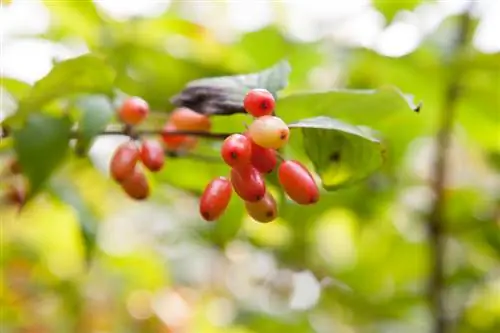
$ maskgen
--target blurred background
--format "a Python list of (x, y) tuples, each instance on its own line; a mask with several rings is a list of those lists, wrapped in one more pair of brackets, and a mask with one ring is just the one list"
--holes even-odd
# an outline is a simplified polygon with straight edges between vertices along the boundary
[[(123, 137), (100, 137), (91, 148), (90, 161), (72, 158), (53, 176), (48, 187), (19, 213), (15, 207), (0, 206), (2, 275), (1, 310), (2, 333), (82, 332), (227, 333), (347, 333), (362, 332), (407, 333), (444, 332), (436, 326), (436, 309), (428, 304), (428, 294), (442, 296), (448, 332), (500, 332), (500, 1), (443, 0), (439, 1), (323, 0), (146, 1), (112, 0), (79, 1), (3, 0), (0, 12), (1, 42), (1, 75), (31, 84), (48, 73), (55, 62), (91, 52), (106, 56), (118, 73), (117, 87), (125, 93), (144, 97), (157, 112), (171, 112), (169, 100), (192, 79), (259, 71), (286, 57), (293, 68), (285, 94), (303, 90), (352, 89), (373, 89), (392, 84), (424, 103), (417, 120), (390, 127), (389, 120), (367, 109), (364, 124), (381, 130), (389, 140), (389, 163), (365, 181), (345, 189), (323, 194), (318, 205), (301, 207), (285, 202), (280, 205), (280, 218), (271, 224), (259, 224), (247, 217), (241, 203), (233, 201), (226, 214), (216, 225), (203, 222), (198, 215), (197, 196), (210, 179), (227, 171), (223, 165), (186, 160), (168, 160), (163, 172), (151, 178), (153, 196), (146, 202), (131, 201), (106, 175), (110, 155)], [(453, 124), (444, 185), (440, 237), (444, 247), (443, 286), (428, 283), (436, 264), (436, 239), (428, 236), (429, 216), (436, 202), (433, 190), (436, 133), (443, 127), (442, 117), (453, 110)], [(5, 88), (2, 92), (0, 121), (13, 112), (17, 103)], [(240, 127), (242, 118), (230, 117), (220, 122), (220, 128)], [(458, 80), (461, 84), (459, 95), (449, 94)]]

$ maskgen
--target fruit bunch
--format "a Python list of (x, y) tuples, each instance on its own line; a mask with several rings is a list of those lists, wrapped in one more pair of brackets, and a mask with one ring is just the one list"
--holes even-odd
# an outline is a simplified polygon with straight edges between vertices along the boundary
[[(172, 112), (161, 132), (161, 136), (163, 143), (158, 140), (141, 138), (125, 142), (118, 146), (111, 159), (110, 166), (110, 173), (113, 178), (132, 199), (143, 200), (149, 197), (150, 191), (149, 186), (145, 172), (159, 172), (165, 164), (165, 149), (175, 151), (192, 149), (196, 146), (198, 138), (193, 136), (176, 134), (180, 131), (210, 131), (211, 123), (208, 117), (186, 108), (178, 108)], [(150, 112), (148, 103), (139, 97), (128, 97), (117, 111), (119, 120), (130, 128), (138, 125), (146, 119)]]
[(284, 191), (290, 199), (299, 204), (306, 205), (316, 203), (319, 199), (319, 189), (313, 177), (306, 167), (297, 161), (281, 159), (277, 150), (285, 146), (289, 140), (290, 130), (284, 121), (278, 117), (274, 116), (275, 100), (273, 96), (269, 91), (262, 89), (253, 89), (247, 93), (244, 99), (244, 109), (255, 118), (243, 134), (236, 133), (231, 135), (224, 140), (221, 150), (221, 156), (224, 161), (231, 169), (229, 177), (216, 177), (207, 185), (200, 199), (199, 210), (202, 217), (208, 221), (213, 221), (219, 218), (224, 213), (228, 206), (234, 191), (245, 203), (246, 210), (253, 219), (259, 222), (266, 223), (275, 220), (278, 214), (276, 201), (270, 192), (266, 189), (265, 175), (278, 168), (278, 179)]

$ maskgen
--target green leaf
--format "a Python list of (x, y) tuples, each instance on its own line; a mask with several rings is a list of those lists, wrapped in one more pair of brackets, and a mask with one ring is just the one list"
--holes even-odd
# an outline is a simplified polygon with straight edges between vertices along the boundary
[(21, 99), (31, 88), (31, 86), (27, 83), (13, 78), (5, 77), (0, 77), (0, 87), (2, 87), (17, 100)]
[(305, 119), (289, 124), (289, 128), (298, 128), (302, 129), (304, 148), (316, 171), (321, 178), (323, 187), (327, 190), (333, 190), (360, 181), (368, 176), (383, 164), (383, 149), (381, 143), (368, 130), (327, 117), (322, 116), (313, 118)]
[(260, 88), (266, 89), (273, 93), (275, 93), (285, 88), (288, 82), (288, 76), (291, 70), (289, 63), (284, 59), (273, 66), (257, 73), (209, 78), (205, 78), (193, 81), (188, 84), (188, 87), (204, 86), (223, 89), (230, 93), (232, 98), (239, 101), (243, 101), (244, 96), (249, 89)]
[(400, 0), (396, 1), (390, 0), (373, 0), (373, 4), (375, 8), (381, 12), (386, 18), (389, 22), (393, 20), (394, 16), (400, 11), (405, 10), (412, 10), (420, 4), (422, 0)]
[(353, 90), (343, 89), (320, 92), (308, 92), (292, 94), (278, 99), (276, 109), (277, 114), (288, 123), (301, 119), (322, 116), (327, 116), (359, 126), (367, 126), (380, 132), (385, 142), (390, 143), (390, 157), (397, 156), (402, 156), (408, 143), (416, 137), (422, 134), (422, 124), (426, 119), (418, 114), (421, 106), (413, 104), (411, 96), (401, 93), (398, 89), (390, 86), (374, 90)]
[(91, 255), (95, 247), (97, 225), (99, 220), (95, 213), (85, 201), (82, 195), (74, 185), (68, 179), (60, 180), (50, 182), (48, 185), (49, 192), (61, 201), (71, 206), (76, 212), (83, 242), (85, 246), (85, 253), (87, 262), (91, 259)]
[(76, 149), (79, 154), (85, 154), (88, 150), (94, 138), (105, 129), (107, 125), (111, 120), (114, 114), (112, 106), (110, 102), (105, 96), (97, 95), (83, 98), (77, 101), (76, 106), (82, 113), (78, 126), (78, 131), (79, 137), (77, 142)]
[(24, 127), (13, 132), (14, 148), (16, 152), (24, 174), (28, 179), (30, 183), (30, 197), (37, 193), (45, 183), (55, 169), (63, 160), (68, 150), (71, 131), (71, 123), (68, 117), (58, 118), (40, 114), (33, 114), (28, 118)]
[(47, 75), (35, 83), (31, 90), (19, 102), (19, 106), (14, 118), (19, 120), (32, 112), (39, 111), (46, 104), (57, 98), (68, 95), (82, 93), (96, 93), (111, 94), (115, 75), (113, 70), (100, 58), (90, 55), (86, 55), (64, 61), (55, 65)]

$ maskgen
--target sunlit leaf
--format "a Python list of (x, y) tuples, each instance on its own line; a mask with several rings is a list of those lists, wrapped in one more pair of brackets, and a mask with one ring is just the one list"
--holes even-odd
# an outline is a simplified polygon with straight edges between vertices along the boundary
[(302, 120), (289, 124), (289, 128), (301, 128), (303, 135), (304, 150), (312, 162), (316, 171), (321, 178), (323, 187), (328, 190), (333, 190), (353, 183), (365, 178), (382, 165), (383, 161), (383, 149), (379, 141), (369, 131), (329, 117), (317, 117)]
[(24, 175), (28, 178), (30, 186), (30, 197), (38, 192), (58, 166), (64, 159), (69, 147), (69, 143), (71, 131), (71, 123), (68, 117), (58, 118), (40, 114), (32, 114), (28, 118), (23, 128), (13, 132), (14, 143), (14, 147)]
[(30, 84), (27, 83), (13, 78), (7, 77), (0, 77), (0, 87), (3, 87), (11, 95), (17, 100), (21, 99), (31, 88)]
[(412, 10), (421, 3), (421, 0), (401, 0), (397, 1), (389, 0), (373, 0), (373, 4), (375, 8), (379, 10), (386, 18), (390, 22), (399, 11), (406, 10)]

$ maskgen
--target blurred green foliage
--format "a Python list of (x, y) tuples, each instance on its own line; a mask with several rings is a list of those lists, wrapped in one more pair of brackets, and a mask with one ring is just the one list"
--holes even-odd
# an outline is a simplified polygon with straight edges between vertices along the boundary
[[(459, 97), (446, 186), (446, 310), (455, 333), (500, 332), (500, 242), (498, 158), (500, 151), (499, 88), (500, 54), (483, 54), (471, 47), (466, 57), (447, 62), (447, 47), (430, 36), (414, 52), (399, 58), (389, 58), (364, 48), (345, 47), (327, 39), (320, 42), (299, 42), (284, 34), (278, 23), (224, 42), (211, 29), (182, 18), (182, 6), (197, 6), (174, 1), (167, 13), (153, 17), (117, 21), (97, 10), (92, 1), (43, 1), (52, 16), (48, 32), (35, 37), (61, 43), (71, 40), (84, 41), (92, 53), (56, 63), (52, 71), (33, 86), (12, 78), (2, 78), (1, 87), (17, 104), (17, 112), (5, 120), (13, 128), (13, 136), (2, 140), (0, 147), (2, 166), (16, 152), (35, 195), (22, 210), (5, 205), (0, 207), (2, 233), (1, 332), (161, 332), (296, 333), (319, 332), (430, 332), (432, 317), (426, 302), (429, 257), (425, 226), (432, 199), (433, 141), (450, 78), (459, 69), (463, 71), (463, 92)], [(334, 191), (324, 191), (316, 206), (296, 206), (279, 191), (274, 173), (269, 176), (270, 189), (277, 197), (280, 218), (271, 224), (258, 224), (245, 214), (242, 203), (234, 197), (225, 215), (216, 224), (203, 223), (197, 213), (197, 197), (211, 178), (229, 173), (228, 168), (217, 160), (220, 142), (205, 139), (195, 151), (206, 159), (170, 158), (159, 174), (148, 175), (153, 195), (147, 202), (131, 202), (107, 176), (106, 161), (112, 143), (96, 136), (109, 122), (116, 122), (110, 102), (129, 94), (144, 97), (156, 112), (143, 127), (160, 128), (173, 108), (169, 99), (194, 80), (262, 72), (286, 58), (291, 66), (287, 85), (278, 84), (277, 114), (289, 123), (326, 116), (319, 129), (294, 129), (285, 156), (299, 159), (317, 171), (325, 186), (338, 185), (329, 172), (337, 167), (325, 158), (341, 137), (351, 155), (341, 167), (363, 180)], [(214, 116), (214, 132), (243, 131), (247, 115)], [(416, 8), (420, 1), (375, 1), (375, 5), (390, 21), (399, 10)], [(343, 80), (325, 86), (315, 82), (313, 72), (329, 73), (330, 68), (340, 69)], [(458, 23), (453, 15), (434, 34), (448, 36)], [(82, 134), (74, 146), (69, 133), (76, 123)], [(68, 147), (90, 153), (87, 158), (68, 153)], [(417, 101), (424, 101), (419, 113), (414, 112)], [(372, 134), (383, 142), (383, 148), (373, 142)], [(3, 172), (1, 190), (8, 186)]]

